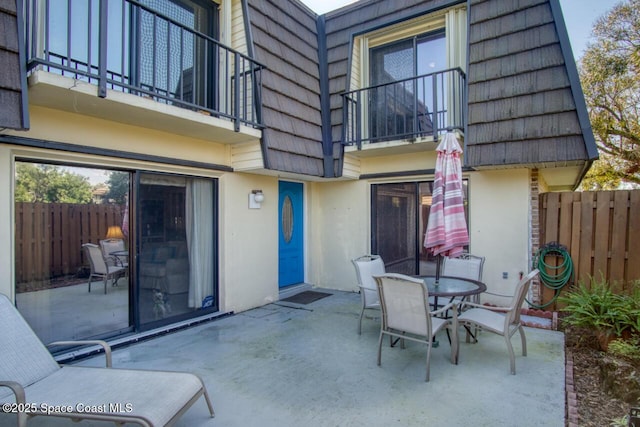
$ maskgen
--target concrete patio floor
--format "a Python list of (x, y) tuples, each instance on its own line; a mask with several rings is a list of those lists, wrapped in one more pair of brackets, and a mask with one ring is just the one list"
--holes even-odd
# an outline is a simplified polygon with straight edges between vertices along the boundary
[[(305, 306), (279, 302), (114, 350), (114, 367), (189, 371), (200, 375), (207, 387), (216, 411), (216, 418), (210, 419), (203, 399), (199, 400), (176, 424), (183, 427), (281, 426), (548, 426), (561, 427), (565, 425), (564, 338), (563, 333), (547, 330), (527, 328), (528, 356), (522, 358), (519, 337), (514, 337), (517, 375), (510, 375), (508, 355), (503, 338), (486, 332), (480, 334), (480, 343), (467, 345), (461, 333), (459, 365), (452, 365), (446, 335), (439, 336), (440, 345), (432, 352), (430, 383), (424, 382), (426, 346), (407, 341), (407, 349), (390, 348), (386, 340), (382, 352), (382, 367), (376, 366), (376, 353), (379, 330), (377, 319), (364, 319), (362, 336), (357, 334), (360, 297), (354, 293), (327, 291), (334, 294)], [(29, 426), (105, 426), (114, 424), (84, 421), (77, 423), (61, 419), (37, 417), (29, 421)], [(98, 356), (76, 362), (79, 366), (102, 366), (104, 357)], [(9, 415), (0, 415), (0, 425), (11, 425)]]

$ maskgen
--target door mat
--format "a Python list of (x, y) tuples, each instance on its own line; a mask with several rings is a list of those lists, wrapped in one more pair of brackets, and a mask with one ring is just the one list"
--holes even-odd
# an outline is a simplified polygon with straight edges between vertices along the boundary
[(285, 302), (300, 304), (308, 304), (331, 295), (333, 294), (315, 291), (314, 291), (305, 291), (287, 298), (280, 301)]

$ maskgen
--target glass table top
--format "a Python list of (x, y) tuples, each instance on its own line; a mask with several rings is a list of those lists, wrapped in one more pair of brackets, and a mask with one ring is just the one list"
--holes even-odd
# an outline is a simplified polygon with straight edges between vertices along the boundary
[(435, 276), (418, 276), (425, 281), (428, 289), (429, 295), (436, 296), (465, 296), (478, 294), (486, 291), (486, 285), (481, 282), (469, 279), (444, 276), (440, 276), (438, 284), (436, 284)]

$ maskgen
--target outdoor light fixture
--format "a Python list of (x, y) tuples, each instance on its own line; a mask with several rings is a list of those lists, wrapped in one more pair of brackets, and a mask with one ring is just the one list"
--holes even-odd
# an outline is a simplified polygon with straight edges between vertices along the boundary
[(258, 189), (259, 190), (251, 190), (251, 192), (249, 195), (249, 208), (252, 209), (260, 209), (261, 207), (262, 202), (263, 204), (265, 198), (263, 193), (262, 190)]

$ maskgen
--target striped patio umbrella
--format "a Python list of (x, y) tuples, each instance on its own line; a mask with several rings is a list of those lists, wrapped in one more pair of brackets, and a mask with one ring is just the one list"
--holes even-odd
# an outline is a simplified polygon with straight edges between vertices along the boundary
[[(469, 244), (469, 236), (465, 217), (462, 184), (462, 171), (460, 155), (462, 151), (456, 134), (451, 132), (444, 135), (437, 148), (437, 156), (435, 172), (435, 178), (432, 196), (432, 204), (429, 215), (427, 228), (425, 236), (424, 247), (431, 251), (436, 256), (443, 256), (455, 257), (461, 254), (465, 246)], [(436, 276), (439, 276), (439, 269), (440, 261), (438, 258)]]

